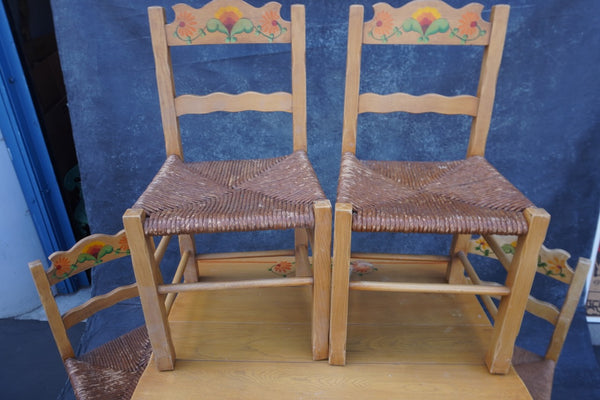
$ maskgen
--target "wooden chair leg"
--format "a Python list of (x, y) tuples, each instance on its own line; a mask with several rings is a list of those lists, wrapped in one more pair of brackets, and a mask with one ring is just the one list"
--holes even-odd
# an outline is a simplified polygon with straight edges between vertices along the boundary
[(312, 246), (313, 270), (313, 299), (312, 322), (312, 338), (313, 360), (320, 360), (328, 358), (329, 346), (329, 328), (331, 289), (331, 230), (332, 218), (331, 205), (329, 200), (316, 202), (314, 206), (315, 222), (315, 228), (313, 234)]
[(466, 235), (456, 234), (453, 238), (450, 253), (450, 259), (447, 268), (446, 278), (449, 284), (460, 284), (465, 283), (464, 269), (460, 260), (458, 259), (457, 255), (461, 250), (467, 255), (470, 243), (471, 235), (467, 234)]
[(295, 235), (295, 247), (296, 277), (306, 277), (312, 275), (308, 254), (308, 250), (309, 238), (307, 229), (295, 229), (294, 233)]
[(515, 341), (519, 331), (528, 298), (536, 271), (539, 251), (545, 238), (550, 219), (550, 215), (543, 209), (530, 208), (524, 211), (529, 224), (529, 229), (527, 234), (519, 237), (515, 253), (508, 272), (505, 285), (512, 289), (508, 296), (504, 296), (500, 302), (494, 325), (494, 329), (490, 346), (485, 359), (486, 365), (491, 373), (506, 374), (509, 370)]
[(128, 209), (123, 217), (123, 221), (130, 249), (132, 262), (149, 337), (151, 342), (156, 365), (159, 370), (174, 370), (175, 352), (170, 333), (164, 300), (165, 296), (158, 293), (157, 286), (163, 283), (161, 274), (154, 256), (154, 243), (151, 237), (145, 235), (143, 227), (144, 214), (142, 210), (136, 210)]
[(192, 256), (189, 258), (184, 271), (184, 282), (198, 282), (199, 278), (195, 255), (196, 255), (196, 249), (194, 237), (193, 235), (179, 235), (179, 239), (180, 253), (183, 255), (185, 251), (189, 251)]
[(332, 281), (331, 304), (330, 342), (329, 363), (332, 365), (345, 365), (346, 359), (346, 348), (348, 313), (349, 283), (351, 246), (352, 206), (346, 203), (337, 203), (335, 209), (334, 238), (333, 261), (333, 276)]

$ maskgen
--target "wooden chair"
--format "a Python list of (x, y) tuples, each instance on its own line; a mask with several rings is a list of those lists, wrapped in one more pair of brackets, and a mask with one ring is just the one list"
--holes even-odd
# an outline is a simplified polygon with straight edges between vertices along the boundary
[[(260, 8), (256, 8), (240, 0), (215, 0), (198, 9), (182, 4), (174, 5), (175, 21), (166, 24), (164, 8), (149, 7), (149, 16), (167, 158), (163, 166), (150, 185), (123, 218), (131, 247), (134, 269), (158, 370), (174, 369), (175, 355), (162, 298), (167, 293), (191, 290), (207, 290), (311, 285), (313, 289), (312, 328), (312, 355), (315, 360), (327, 358), (331, 278), (330, 255), (331, 233), (331, 206), (322, 190), (307, 156), (306, 121), (305, 20), (304, 6), (298, 5), (291, 6), (291, 21), (284, 21), (279, 14), (281, 4), (271, 2)], [(218, 92), (205, 95), (176, 94), (170, 54), (171, 46), (226, 44), (252, 44), (291, 43), (291, 92), (226, 94)], [(247, 110), (266, 112), (286, 112), (292, 114), (293, 151), (288, 155), (267, 159), (185, 162), (178, 118), (186, 114), (205, 114), (218, 111), (239, 112)], [(273, 255), (295, 255), (296, 276), (235, 282), (200, 282), (198, 276), (197, 258), (210, 259), (208, 254), (196, 255), (194, 234), (289, 229), (295, 230), (295, 249), (282, 251), (218, 254), (219, 259)], [(182, 258), (181, 263), (186, 264), (185, 283), (178, 285), (164, 285), (158, 264), (153, 256), (154, 246), (153, 237), (169, 238), (178, 235)], [(308, 244), (312, 247), (312, 259), (309, 259)], [(224, 131), (223, 144), (228, 141)]]
[[(551, 394), (555, 367), (561, 352), (591, 266), (590, 260), (585, 258), (579, 258), (575, 270), (568, 265), (567, 260), (571, 257), (566, 251), (559, 249), (548, 249), (542, 246), (536, 265), (538, 273), (557, 280), (570, 286), (560, 309), (553, 304), (538, 299), (530, 295), (525, 309), (530, 313), (548, 322), (554, 326), (554, 330), (546, 351), (545, 355), (541, 356), (533, 352), (520, 347), (515, 347), (512, 362), (514, 367), (523, 380), (534, 400), (551, 400)], [(516, 236), (494, 236), (488, 237), (489, 242), (482, 237), (471, 240), (469, 253), (499, 259), (503, 266), (508, 270), (514, 254), (517, 240)], [(492, 318), (497, 316), (498, 310), (496, 305), (489, 296), (482, 296), (482, 300)], [(464, 258), (464, 252), (459, 256)]]
[(100, 234), (92, 235), (82, 240), (67, 251), (54, 252), (50, 257), (51, 267), (46, 271), (40, 261), (31, 262), (29, 266), (59, 352), (70, 380), (77, 399), (81, 400), (96, 399), (129, 399), (133, 393), (138, 381), (148, 362), (151, 354), (151, 348), (145, 325), (141, 326), (105, 344), (77, 357), (67, 334), (68, 329), (99, 311), (125, 300), (138, 296), (136, 283), (119, 287), (108, 293), (94, 297), (83, 304), (67, 311), (62, 317), (50, 287), (75, 274), (98, 266), (106, 262), (130, 255), (125, 232), (121, 232), (113, 236)]
[[(345, 365), (349, 289), (361, 290), (473, 294), (478, 293), (502, 296), (489, 349), (484, 359), (490, 372), (502, 374), (509, 372), (515, 339), (519, 330), (535, 271), (535, 260), (546, 233), (550, 215), (536, 207), (483, 158), (510, 7), (503, 5), (493, 7), (489, 23), (481, 19), (482, 4), (471, 4), (457, 10), (440, 1), (423, 0), (409, 3), (399, 8), (394, 8), (384, 3), (375, 4), (373, 20), (363, 22), (363, 6), (355, 5), (350, 7), (342, 153), (342, 158), (335, 212), (330, 340), (330, 364)], [(386, 94), (359, 93), (360, 83), (361, 53), (362, 45), (475, 45), (484, 47), (477, 95), (444, 96), (431, 94), (416, 96), (405, 93)], [(465, 159), (456, 161), (426, 162), (394, 161), (367, 161), (358, 159), (356, 153), (358, 115), (364, 113), (388, 113), (392, 112), (458, 114), (472, 116), (471, 134)], [(447, 283), (353, 282), (349, 282), (349, 265), (351, 261), (351, 235), (352, 231), (452, 234), (453, 239), (447, 263)], [(467, 250), (472, 234), (511, 234), (519, 237), (515, 255), (505, 285), (467, 285), (463, 272), (472, 273), (472, 267), (457, 255)], [(439, 256), (419, 257), (419, 262), (440, 263)]]

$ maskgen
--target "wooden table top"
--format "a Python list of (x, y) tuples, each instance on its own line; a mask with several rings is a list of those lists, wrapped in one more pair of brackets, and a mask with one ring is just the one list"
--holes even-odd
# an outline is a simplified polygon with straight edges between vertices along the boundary
[[(310, 287), (297, 287), (181, 293), (176, 300), (169, 319), (177, 356), (175, 371), (158, 372), (152, 360), (140, 380), (133, 399), (395, 399), (530, 399), (528, 391), (513, 368), (507, 375), (490, 375), (483, 361), (492, 328), (476, 297), (469, 295), (413, 294), (351, 291), (346, 367), (329, 366), (327, 361), (312, 361), (310, 344)], [(444, 279), (444, 266), (434, 267), (418, 265), (399, 267), (390, 262), (374, 262), (376, 270), (357, 279), (404, 279), (414, 281)], [(208, 280), (219, 280), (225, 275), (241, 279), (274, 276), (269, 268), (286, 259), (260, 259), (224, 270), (218, 262), (200, 266), (201, 274)]]

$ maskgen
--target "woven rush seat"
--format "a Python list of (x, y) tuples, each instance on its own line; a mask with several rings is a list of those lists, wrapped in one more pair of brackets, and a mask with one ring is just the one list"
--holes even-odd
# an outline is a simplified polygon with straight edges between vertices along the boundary
[(176, 154), (169, 157), (134, 207), (143, 209), (147, 214), (144, 227), (147, 234), (154, 235), (180, 234), (301, 228), (311, 228), (314, 223), (313, 202), (327, 199), (320, 186), (314, 171), (304, 151), (296, 151), (289, 156), (265, 159), (197, 162), (184, 163)]
[(141, 326), (77, 358), (65, 359), (64, 364), (70, 379), (74, 391), (78, 400), (103, 400), (108, 399), (121, 400), (127, 400), (131, 398), (138, 382), (149, 361), (152, 351), (150, 342), (145, 325)]
[(363, 161), (350, 152), (343, 154), (338, 189), (338, 202), (352, 203), (352, 229), (356, 231), (374, 231), (436, 233), (492, 233), (518, 235), (527, 233), (528, 225), (522, 211), (534, 205), (481, 156), (474, 156), (464, 160), (439, 162)]

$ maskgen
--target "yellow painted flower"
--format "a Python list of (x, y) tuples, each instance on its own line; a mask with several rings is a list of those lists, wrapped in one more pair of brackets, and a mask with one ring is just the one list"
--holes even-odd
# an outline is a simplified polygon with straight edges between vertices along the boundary
[(412, 18), (416, 20), (422, 28), (422, 32), (425, 33), (429, 27), (433, 22), (441, 17), (441, 15), (437, 9), (433, 7), (426, 7), (418, 9), (415, 13), (412, 14)]
[(215, 14), (215, 18), (219, 20), (226, 28), (230, 32), (237, 21), (242, 18), (243, 14), (241, 12), (237, 7), (232, 6), (220, 7)]
[(98, 255), (102, 249), (105, 245), (105, 243), (97, 241), (96, 242), (92, 242), (85, 247), (83, 251), (83, 253), (88, 254), (97, 259)]
[(482, 250), (480, 251), (484, 251), (490, 248), (489, 247), (489, 246), (485, 239), (482, 237), (476, 240), (476, 242), (477, 246)]
[(548, 272), (552, 275), (562, 275), (563, 271), (566, 267), (565, 262), (566, 260), (563, 259), (556, 256), (553, 257), (553, 258), (546, 260), (547, 268)]

